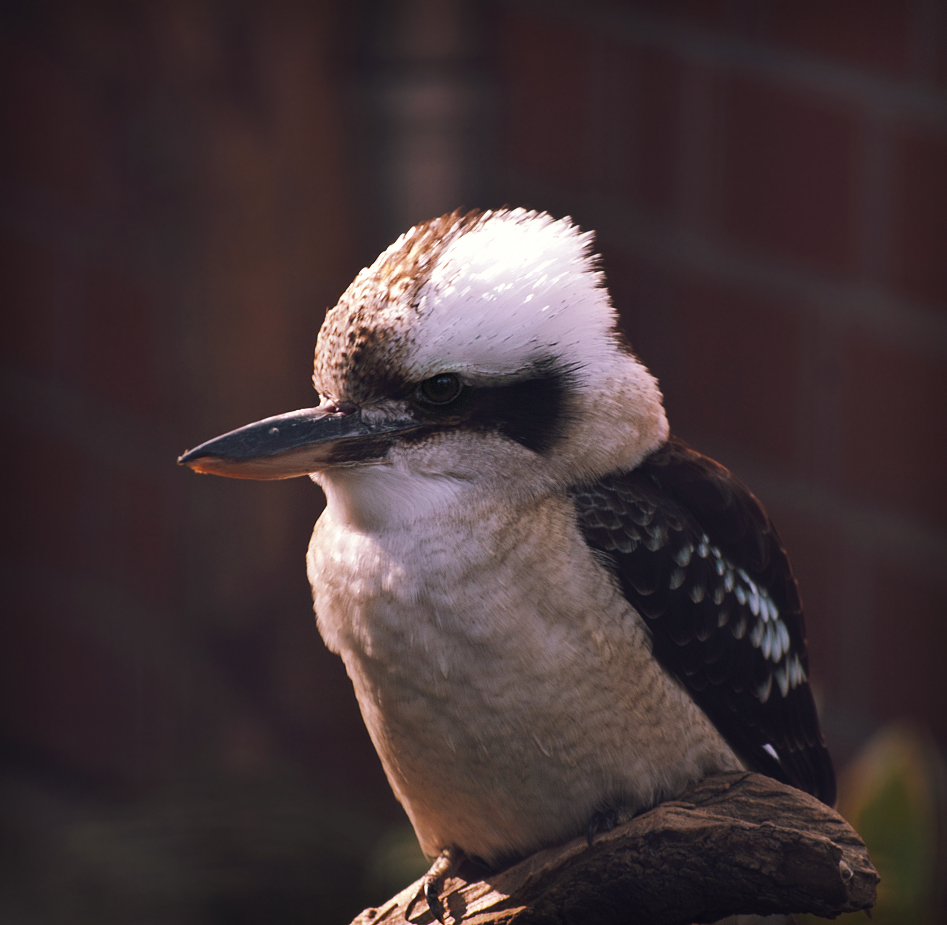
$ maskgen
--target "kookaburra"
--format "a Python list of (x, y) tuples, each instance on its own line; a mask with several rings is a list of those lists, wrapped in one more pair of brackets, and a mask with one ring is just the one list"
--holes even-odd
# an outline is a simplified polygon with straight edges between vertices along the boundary
[(751, 768), (834, 803), (835, 780), (808, 682), (803, 614), (789, 561), (771, 521), (755, 496), (724, 468), (670, 435), (658, 383), (623, 341), (591, 238), (568, 220), (519, 209), (445, 215), (410, 229), (358, 275), (326, 318), (317, 340), (313, 379), (320, 405), (263, 420), (205, 443), (179, 459), (197, 471), (241, 478), (277, 479), (308, 475), (324, 490), (327, 504), (314, 529), (307, 560), (318, 626), (327, 646), (342, 657), (385, 772), (427, 855), (458, 850), (495, 866), (585, 833), (611, 818), (647, 809), (713, 772)]

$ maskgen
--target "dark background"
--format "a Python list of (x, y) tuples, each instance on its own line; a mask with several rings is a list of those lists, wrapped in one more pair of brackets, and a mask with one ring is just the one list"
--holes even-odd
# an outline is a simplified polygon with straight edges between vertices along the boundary
[(479, 3), (469, 0), (46, 3), (0, 6), (0, 285), (5, 485), (0, 674), (2, 922), (123, 923), (339, 922), (408, 882), (413, 863), (403, 815), (388, 791), (340, 662), (323, 649), (312, 619), (303, 552), (323, 499), (308, 480), (261, 484), (197, 477), (174, 464), (183, 449), (245, 422), (315, 402), (309, 381), (313, 343), (324, 313), (359, 269), (410, 224), (462, 205), (539, 207), (596, 229), (612, 290), (634, 348), (661, 381), (673, 430), (738, 473), (767, 504), (793, 556), (807, 609), (812, 671), (831, 745), (841, 765), (886, 721), (903, 721), (947, 746), (947, 8), (937, 0), (654, 0)]

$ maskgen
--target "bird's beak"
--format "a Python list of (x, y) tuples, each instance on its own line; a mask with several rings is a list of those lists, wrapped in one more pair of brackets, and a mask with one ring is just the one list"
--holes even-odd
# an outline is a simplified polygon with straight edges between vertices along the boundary
[(422, 422), (408, 416), (394, 417), (374, 414), (367, 418), (356, 406), (328, 402), (315, 408), (299, 410), (267, 418), (232, 431), (208, 441), (180, 456), (178, 462), (198, 472), (237, 478), (270, 480), (296, 477), (334, 466), (359, 463), (381, 458), (386, 454), (396, 435), (422, 427)]

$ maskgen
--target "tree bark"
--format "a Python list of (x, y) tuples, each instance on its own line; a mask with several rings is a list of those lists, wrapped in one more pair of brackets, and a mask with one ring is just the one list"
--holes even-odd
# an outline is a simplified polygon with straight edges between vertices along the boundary
[[(463, 920), (466, 925), (560, 925), (679, 925), (714, 921), (735, 914), (814, 913), (825, 917), (872, 907), (879, 878), (857, 833), (833, 810), (807, 794), (756, 773), (732, 773), (712, 777), (690, 787), (678, 800), (666, 802), (605, 834), (597, 835), (590, 847), (584, 837), (541, 851), (502, 871), (484, 874), (483, 868), (466, 861), (441, 889), (447, 922)], [(366, 909), (351, 925), (405, 925), (404, 911), (419, 892), (420, 880), (377, 909)], [(413, 925), (426, 925), (434, 920), (423, 897), (410, 912)]]

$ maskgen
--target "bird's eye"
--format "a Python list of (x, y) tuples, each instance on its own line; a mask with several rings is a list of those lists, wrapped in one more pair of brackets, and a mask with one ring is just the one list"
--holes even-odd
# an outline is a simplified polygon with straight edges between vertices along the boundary
[(419, 387), (419, 393), (427, 401), (433, 404), (441, 405), (449, 403), (458, 397), (462, 388), (458, 375), (447, 373), (443, 373), (432, 377), (422, 382)]

